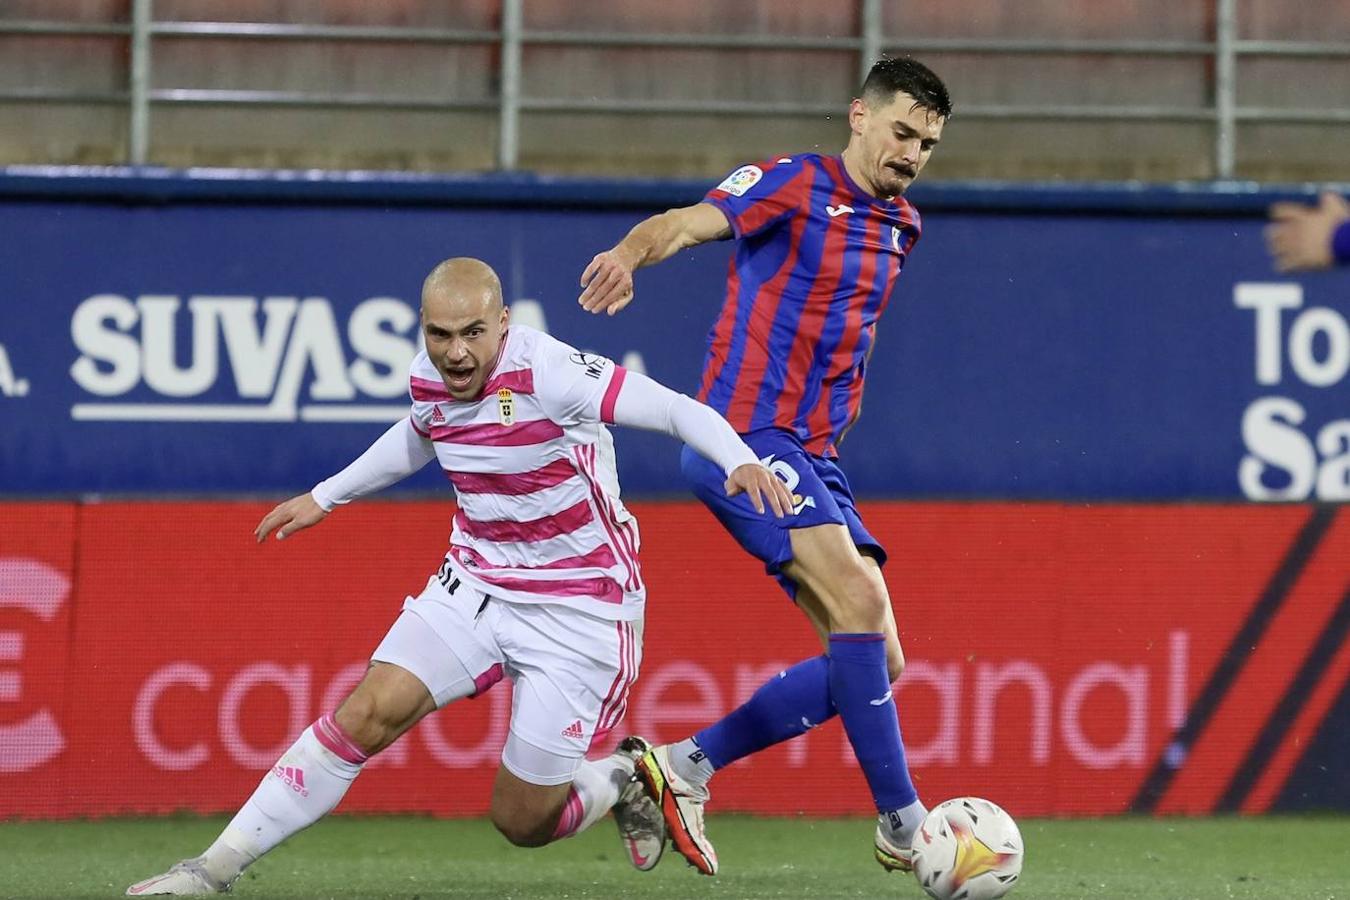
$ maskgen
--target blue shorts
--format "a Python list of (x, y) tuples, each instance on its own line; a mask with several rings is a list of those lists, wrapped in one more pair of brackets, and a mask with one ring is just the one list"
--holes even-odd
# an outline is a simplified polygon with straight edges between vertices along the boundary
[(716, 465), (685, 445), (681, 458), (681, 469), (696, 496), (703, 502), (744, 549), (764, 563), (767, 573), (775, 577), (790, 597), (795, 598), (796, 584), (782, 573), (782, 567), (792, 559), (790, 530), (826, 524), (844, 524), (858, 549), (884, 565), (887, 554), (861, 520), (845, 476), (834, 460), (808, 453), (794, 434), (774, 427), (740, 435), (761, 460), (784, 481), (796, 501), (793, 514), (779, 520), (772, 512), (758, 513), (744, 494), (728, 498), (725, 492), (725, 473)]

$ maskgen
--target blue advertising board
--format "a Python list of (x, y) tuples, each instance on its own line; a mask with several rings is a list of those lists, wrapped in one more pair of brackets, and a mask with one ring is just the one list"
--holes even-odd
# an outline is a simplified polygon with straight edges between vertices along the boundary
[[(636, 303), (617, 317), (592, 317), (577, 307), (578, 277), (589, 260), (670, 196), (622, 194), (614, 204), (573, 202), (542, 187), (513, 189), (508, 203), (477, 194), (468, 202), (390, 200), (366, 183), (361, 197), (308, 199), (279, 191), (230, 202), (219, 196), (91, 196), (90, 192), (6, 191), (0, 181), (0, 494), (284, 495), (305, 489), (348, 462), (406, 410), (406, 365), (417, 347), (417, 295), (423, 275), (443, 257), (476, 255), (498, 269), (514, 316), (583, 349), (602, 352), (686, 392), (695, 391), (707, 332), (721, 302), (730, 244), (700, 247), (638, 274)], [(873, 497), (1340, 500), (1350, 496), (1350, 406), (1345, 389), (1350, 362), (1350, 272), (1295, 279), (1274, 274), (1264, 253), (1257, 203), (1238, 209), (1195, 201), (1150, 211), (1078, 191), (1078, 202), (984, 204), (977, 189), (960, 202), (915, 191), (925, 228), (879, 328), (860, 420), (840, 450), (855, 491)], [(676, 443), (661, 435), (617, 432), (621, 482), (630, 495), (665, 496), (682, 492)], [(445, 480), (428, 470), (400, 490), (438, 490)]]

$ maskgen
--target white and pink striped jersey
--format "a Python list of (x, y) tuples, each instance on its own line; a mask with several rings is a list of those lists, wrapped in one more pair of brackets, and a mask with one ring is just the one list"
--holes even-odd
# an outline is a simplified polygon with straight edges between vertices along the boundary
[(641, 618), (646, 594), (638, 563), (639, 537), (636, 520), (621, 503), (612, 440), (605, 424), (614, 422), (614, 406), (627, 372), (605, 357), (584, 353), (535, 329), (512, 324), (505, 335), (498, 359), (478, 401), (453, 400), (425, 352), (417, 354), (410, 371), (413, 428), (433, 443), (437, 460), (456, 489), (459, 511), (455, 514), (447, 559), (455, 573), (477, 589), (507, 601), (564, 603), (603, 618), (626, 621)]

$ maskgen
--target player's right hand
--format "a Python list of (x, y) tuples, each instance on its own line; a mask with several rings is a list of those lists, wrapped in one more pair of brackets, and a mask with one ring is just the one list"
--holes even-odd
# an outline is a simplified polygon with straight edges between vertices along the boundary
[(745, 492), (757, 512), (761, 514), (765, 513), (765, 499), (777, 518), (783, 518), (793, 510), (793, 499), (784, 482), (764, 465), (757, 463), (748, 463), (738, 467), (732, 471), (724, 486), (728, 498)]
[(622, 258), (622, 252), (617, 248), (596, 255), (582, 274), (580, 284), (583, 290), (577, 301), (584, 309), (593, 313), (605, 312), (612, 316), (627, 306), (633, 300), (633, 267)]
[(277, 539), (280, 540), (295, 532), (312, 526), (323, 520), (328, 513), (319, 506), (309, 492), (292, 498), (277, 506), (266, 515), (255, 529), (255, 537), (258, 543), (263, 542), (272, 531), (276, 530)]
[(1264, 229), (1267, 247), (1275, 267), (1280, 272), (1306, 271), (1329, 268), (1333, 263), (1332, 236), (1340, 224), (1350, 219), (1350, 203), (1341, 195), (1331, 192), (1324, 192), (1316, 208), (1289, 202), (1274, 204), (1271, 209), (1271, 224)]

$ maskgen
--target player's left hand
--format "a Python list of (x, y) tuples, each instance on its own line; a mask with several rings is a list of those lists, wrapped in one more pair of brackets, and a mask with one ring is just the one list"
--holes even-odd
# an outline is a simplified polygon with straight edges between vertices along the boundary
[(609, 315), (614, 315), (628, 305), (633, 300), (633, 266), (624, 259), (620, 249), (616, 248), (596, 255), (582, 274), (580, 281), (583, 290), (577, 301), (584, 309), (593, 313), (605, 312)]
[(793, 510), (792, 496), (781, 479), (776, 476), (764, 465), (757, 463), (748, 463), (734, 469), (725, 484), (726, 495), (730, 497), (745, 493), (758, 513), (765, 513), (765, 499), (777, 518), (782, 518)]
[(272, 531), (276, 529), (278, 541), (290, 534), (312, 526), (323, 520), (329, 514), (319, 506), (309, 492), (292, 498), (277, 506), (265, 516), (255, 529), (255, 537), (258, 543), (263, 542)]
[(1350, 219), (1350, 204), (1339, 194), (1328, 192), (1322, 195), (1318, 206), (1310, 207), (1297, 203), (1277, 203), (1270, 208), (1272, 223), (1265, 228), (1266, 243), (1276, 269), (1282, 272), (1330, 268), (1333, 262), (1332, 234), (1341, 223)]

